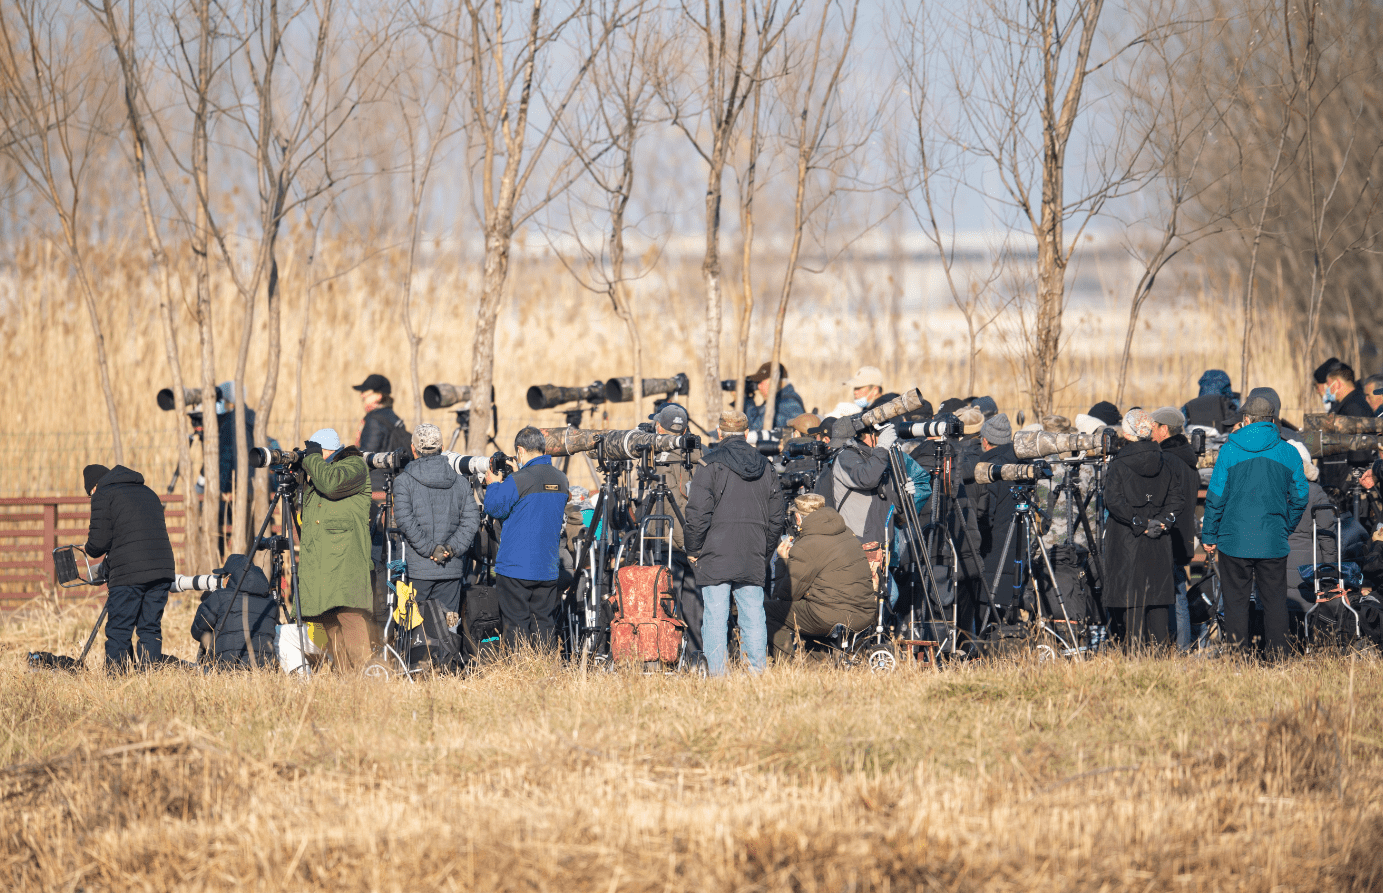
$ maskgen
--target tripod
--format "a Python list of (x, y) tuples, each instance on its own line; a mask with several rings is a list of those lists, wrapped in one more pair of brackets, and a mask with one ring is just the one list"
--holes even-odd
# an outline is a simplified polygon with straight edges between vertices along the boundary
[[(384, 533), (385, 555), (387, 616), (381, 638), (385, 666), (383, 675), (388, 673), (387, 664), (396, 661), (402, 676), (412, 683), (420, 668), (410, 666), (408, 636), (415, 627), (414, 614), (418, 609), (415, 601), (410, 598), (406, 606), (402, 625), (396, 624), (395, 617), (398, 607), (398, 583), (407, 583), (406, 553), (399, 542), (401, 531), (391, 525), (393, 521), (395, 472), (391, 469), (386, 474), (384, 484), (385, 499), (379, 514), (379, 522)], [(396, 546), (402, 558), (394, 558)]]
[[(910, 604), (906, 644), (911, 648), (920, 647), (932, 648), (938, 643), (943, 651), (955, 649), (957, 637), (954, 620), (948, 625), (943, 619), (938, 620), (937, 613), (946, 604), (936, 577), (931, 549), (926, 542), (914, 499), (915, 485), (908, 474), (901, 449), (896, 445), (889, 448), (890, 476), (896, 511), (902, 515), (902, 527), (915, 574), (923, 585), (923, 624), (928, 632), (925, 636), (919, 636), (916, 599)], [(935, 631), (939, 626), (948, 628), (944, 636), (937, 636)], [(953, 571), (950, 582), (954, 587), (955, 575)], [(955, 605), (954, 592), (950, 603)], [(934, 500), (933, 513), (938, 508)]]
[[(1079, 640), (1066, 608), (1066, 603), (1045, 545), (1040, 538), (1033, 501), (1033, 486), (1029, 484), (1017, 484), (1009, 489), (1015, 501), (1014, 515), (1007, 529), (990, 590), (992, 594), (998, 589), (1010, 547), (1013, 546), (1014, 578), (1012, 603), (1000, 614), (1000, 622), (1011, 627), (1019, 622), (1018, 612), (1023, 602), (1023, 593), (1030, 584), (1034, 589), (1033, 613), (1038, 629), (1052, 635), (1063, 645), (1063, 653), (1081, 655)], [(1032, 564), (1032, 551), (1034, 542), (1041, 557), (1061, 612), (1065, 635), (1055, 630), (1044, 618), (1041, 595), (1037, 590)], [(981, 629), (989, 628), (991, 613), (999, 610), (992, 597), (986, 607)]]
[[(453, 450), (459, 438), (464, 434), (469, 436), (471, 410), (468, 403), (467, 408), (456, 410), (455, 413), (457, 426), (452, 433), (447, 449), (449, 452)], [(492, 386), (490, 406), (491, 411), (492, 431), (498, 433), (498, 418), (497, 405), (494, 399), (494, 390)], [(499, 450), (500, 448), (492, 434), (487, 437), (487, 442)]]
[[(1066, 541), (1074, 543), (1078, 526), (1084, 532), (1088, 546), (1093, 590), (1097, 601), (1102, 604), (1101, 596), (1104, 577), (1101, 540), (1094, 535), (1086, 510), (1092, 498), (1103, 491), (1102, 482), (1104, 461), (1097, 462), (1094, 466), (1095, 479), (1090, 495), (1083, 496), (1080, 488), (1079, 473), (1085, 462), (1078, 460), (1063, 460), (1064, 473), (1061, 483), (1052, 489), (1052, 502), (1064, 495), (1066, 499)], [(1097, 514), (1103, 514), (1102, 495), (1100, 495), (1101, 504), (1096, 507)]]
[[(606, 578), (613, 534), (612, 528), (617, 516), (615, 505), (620, 499), (619, 479), (624, 470), (624, 461), (599, 458), (596, 463), (602, 482), (591, 520), (578, 542), (575, 563), (577, 579), (567, 613), (568, 640), (583, 672), (591, 660), (597, 659), (602, 648), (602, 606), (609, 588)], [(594, 452), (600, 457), (602, 438), (597, 437)]]
[[(248, 558), (249, 564), (253, 564), (256, 554), (266, 548), (274, 552), (280, 551), (287, 556), (294, 623), (297, 628), (303, 664), (300, 668), (304, 675), (311, 675), (311, 670), (306, 660), (308, 641), (301, 611), (298, 565), (295, 553), (295, 506), (300, 495), (300, 485), (291, 468), (284, 466), (272, 466), (272, 476), (276, 481), (275, 492), (256, 537), (254, 546)], [(248, 610), (247, 597), (240, 594), (247, 573), (241, 573), (227, 605), (227, 612), (219, 618), (213, 633), (213, 645), (223, 626), (237, 597), (241, 598), (241, 620), (246, 623), (245, 636), (251, 667), (257, 666), (248, 626)], [(276, 541), (280, 537), (266, 538), (265, 534), (274, 517), (275, 508), (282, 506), (282, 548)], [(281, 574), (275, 578), (282, 581)]]

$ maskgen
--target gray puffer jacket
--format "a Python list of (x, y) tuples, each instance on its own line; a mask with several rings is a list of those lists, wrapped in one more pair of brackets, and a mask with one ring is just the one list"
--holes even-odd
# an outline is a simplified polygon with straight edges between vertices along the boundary
[[(464, 557), (479, 527), (480, 512), (468, 480), (454, 471), (444, 456), (428, 456), (411, 461), (396, 478), (394, 484), (394, 521), (405, 537), (408, 574), (411, 579), (425, 581), (458, 579), (463, 576)], [(438, 545), (446, 545), (454, 556), (443, 563), (434, 562), (430, 556)]]

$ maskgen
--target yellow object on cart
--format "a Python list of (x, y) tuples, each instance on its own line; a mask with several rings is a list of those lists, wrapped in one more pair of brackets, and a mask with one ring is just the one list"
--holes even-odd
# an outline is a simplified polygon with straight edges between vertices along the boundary
[(395, 622), (401, 627), (407, 630), (416, 629), (422, 622), (421, 613), (416, 604), (414, 596), (415, 590), (411, 585), (400, 580), (395, 585), (397, 598), (393, 616)]

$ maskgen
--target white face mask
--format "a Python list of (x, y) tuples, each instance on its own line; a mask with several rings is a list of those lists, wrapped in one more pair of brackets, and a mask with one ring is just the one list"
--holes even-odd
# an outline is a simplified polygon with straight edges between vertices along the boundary
[(862, 409), (867, 408), (871, 401), (866, 397), (858, 397), (853, 402)]

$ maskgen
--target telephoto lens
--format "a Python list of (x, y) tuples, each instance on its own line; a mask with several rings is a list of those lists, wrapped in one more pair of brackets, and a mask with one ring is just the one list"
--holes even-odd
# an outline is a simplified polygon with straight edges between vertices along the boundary
[(471, 387), (463, 385), (455, 385), (448, 383), (435, 383), (425, 386), (423, 393), (423, 400), (426, 407), (433, 410), (447, 407), (464, 402), (468, 403), (471, 399)]
[(1357, 417), (1344, 416), (1331, 413), (1321, 413), (1319, 414), (1305, 414), (1303, 424), (1303, 430), (1327, 432), (1338, 434), (1383, 434), (1383, 418)]
[(777, 428), (768, 431), (758, 430), (752, 430), (745, 433), (746, 441), (757, 448), (762, 455), (778, 455), (781, 450), (783, 434), (790, 429)]
[(208, 574), (204, 575), (176, 575), (170, 588), (171, 592), (208, 591), (219, 588), (218, 578), (214, 575)]
[(361, 454), (368, 468), (395, 471), (400, 470), (410, 462), (413, 458), (410, 448), (403, 447), (393, 451), (383, 452), (367, 452)]
[(1318, 457), (1350, 453), (1377, 452), (1383, 442), (1383, 436), (1366, 434), (1347, 434), (1318, 431), (1303, 431), (1302, 440), (1311, 455)]
[[(684, 372), (669, 378), (642, 378), (642, 395), (646, 397), (656, 395), (686, 395), (689, 391), (689, 378)], [(609, 379), (605, 385), (605, 397), (607, 401), (615, 403), (632, 401), (635, 396), (632, 376)]]
[(1059, 433), (1044, 431), (1020, 431), (1013, 434), (1013, 450), (1019, 459), (1033, 459), (1069, 453), (1083, 452), (1098, 455), (1106, 450), (1106, 439), (1101, 434)]
[(526, 398), (529, 408), (533, 410), (551, 409), (566, 403), (583, 401), (594, 405), (605, 402), (605, 383), (597, 381), (582, 387), (562, 387), (549, 384), (532, 386), (527, 390)]
[(784, 490), (790, 491), (813, 490), (816, 485), (817, 474), (813, 471), (802, 470), (785, 472), (780, 475), (780, 483)]
[(606, 461), (633, 460), (650, 451), (654, 453), (692, 450), (700, 446), (699, 436), (691, 434), (674, 435), (649, 433), (639, 430), (590, 430), (571, 428), (539, 428), (545, 439), (544, 453), (555, 458), (594, 450), (600, 458)]
[(963, 426), (955, 416), (949, 415), (918, 422), (902, 422), (895, 425), (899, 439), (925, 439), (943, 437), (957, 438), (962, 434)]
[[(170, 388), (166, 388), (159, 391), (156, 398), (159, 408), (164, 411), (170, 411), (176, 408), (175, 392)], [(185, 388), (183, 392), (185, 406), (190, 409), (202, 403), (202, 390)], [(215, 395), (214, 400), (219, 401), (224, 398), (219, 388), (218, 386), (214, 390)]]
[(502, 453), (497, 453), (492, 456), (478, 456), (462, 455), (450, 452), (441, 453), (457, 474), (482, 477), (492, 470), (497, 474), (504, 476), (513, 472), (511, 460)]
[(299, 464), (305, 452), (292, 450), (279, 450), (267, 448), (250, 448), (249, 453), (249, 463), (251, 467), (258, 468), (273, 466), (291, 466)]
[(975, 465), (975, 481), (980, 484), (988, 484), (1001, 482), (1022, 483), (1031, 483), (1052, 477), (1052, 470), (1050, 465), (1046, 463), (1018, 464), (1004, 464), (980, 462)]
[(924, 401), (919, 389), (913, 388), (902, 395), (882, 405), (861, 413), (837, 419), (832, 426), (831, 433), (832, 440), (839, 440), (852, 437), (870, 428), (877, 427), (895, 418), (920, 409)]

